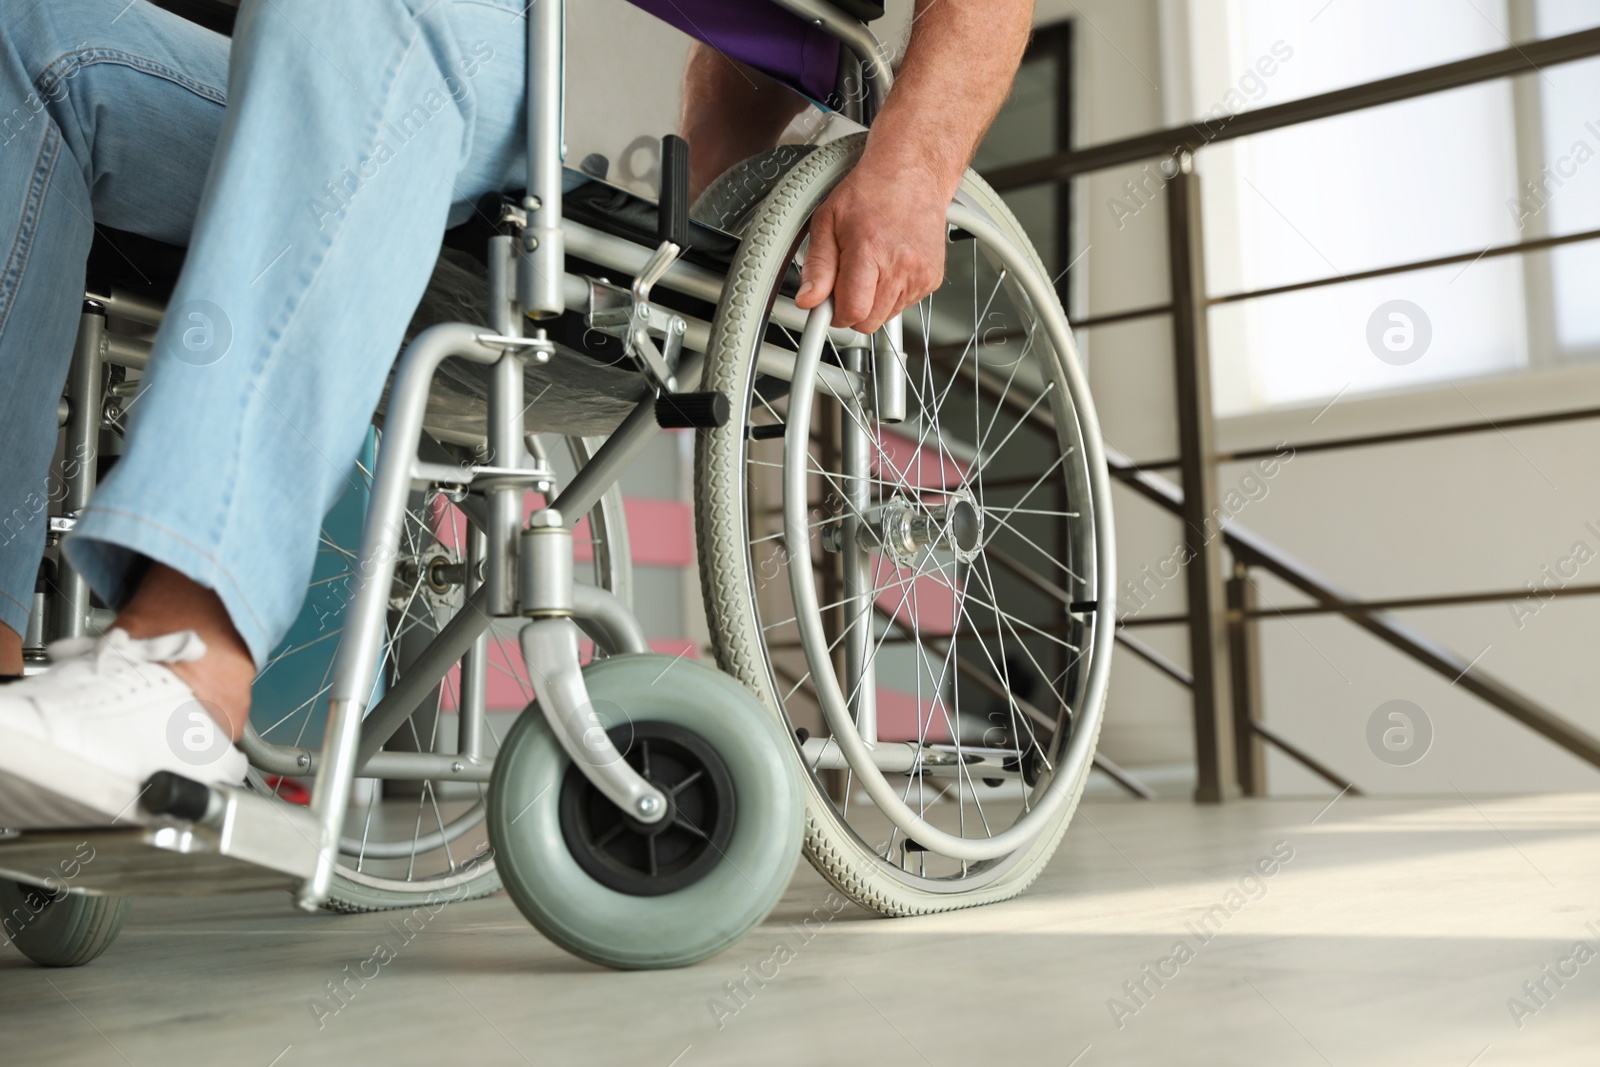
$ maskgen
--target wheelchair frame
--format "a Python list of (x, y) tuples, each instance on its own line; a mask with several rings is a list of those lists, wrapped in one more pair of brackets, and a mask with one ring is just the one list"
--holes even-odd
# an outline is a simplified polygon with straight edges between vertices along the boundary
[[(527, 528), (522, 525), (524, 491), (553, 481), (552, 471), (529, 458), (524, 441), (524, 363), (548, 361), (554, 346), (539, 328), (527, 336), (528, 322), (595, 307), (595, 282), (565, 272), (566, 251), (635, 278), (632, 312), (647, 320), (653, 284), (716, 304), (725, 281), (718, 273), (678, 260), (684, 250), (671, 240), (651, 249), (562, 217), (565, 0), (530, 6), (527, 19), (528, 182), (514, 230), (489, 239), (489, 329), (455, 322), (434, 326), (415, 338), (398, 359), (359, 550), (358, 587), (346, 613), (331, 672), (326, 734), (321, 749), (268, 743), (249, 725), (240, 743), (254, 768), (269, 774), (315, 776), (309, 808), (297, 808), (234, 787), (169, 798), (156, 826), (91, 832), (101, 860), (68, 888), (74, 893), (179, 895), (296, 885), (298, 906), (313, 911), (328, 899), (353, 782), (358, 777), (488, 782), (493, 764), (483, 751), (487, 712), (481, 694), (463, 695), (457, 753), (378, 751), (429, 691), (476, 645), (480, 657), (493, 619), (526, 616), (521, 645), (540, 705), (561, 745), (600, 791), (643, 824), (659, 820), (667, 806), (661, 793), (621, 758), (590, 710), (579, 664), (577, 617), (608, 653), (648, 652), (642, 631), (627, 604), (601, 588), (573, 584), (572, 534), (561, 517), (586, 515), (658, 431), (653, 389)], [(486, 535), (483, 582), (397, 683), (364, 715), (375, 688), (400, 524), (412, 489), (432, 486), (483, 489), (485, 502), (467, 498), (460, 504)], [(86, 309), (67, 383), (64, 424), (67, 455), (92, 455), (108, 403), (101, 386), (104, 364), (144, 365), (139, 346), (113, 345), (105, 329), (106, 312), (156, 326), (165, 309), (129, 294), (86, 294)], [(456, 465), (424, 456), (424, 414), (434, 373), (451, 356), (491, 367), (486, 465)], [(868, 27), (823, 0), (773, 0), (839, 39), (862, 67), (865, 117), (881, 105), (893, 81), (887, 52)], [(34, 831), (0, 844), (0, 875), (51, 885), (61, 840), (82, 835)], [(86, 633), (91, 615), (88, 584), (63, 558), (53, 606), (61, 637)], [(669, 390), (698, 383), (711, 324), (673, 315), (685, 356), (674, 376), (653, 375)], [(65, 534), (95, 486), (94, 470), (81, 462), (65, 481), (64, 517), (51, 520), (51, 534)], [(818, 374), (839, 395), (862, 390), (863, 370), (821, 366)], [(795, 330), (832, 314), (828, 303), (809, 315), (784, 299), (773, 316)], [(769, 345), (761, 355), (762, 370), (793, 378), (797, 355)], [(812, 328), (809, 333), (864, 352), (869, 340), (852, 331)], [(892, 358), (875, 366), (888, 384), (899, 378)]]
[[(590, 707), (579, 657), (579, 626), (608, 654), (649, 651), (629, 604), (605, 590), (574, 583), (571, 521), (591, 512), (659, 430), (657, 397), (700, 385), (712, 324), (650, 304), (655, 285), (715, 306), (722, 302), (724, 274), (684, 261), (682, 187), (664, 178), (658, 246), (605, 233), (563, 215), (562, 168), (564, 0), (531, 6), (528, 17), (528, 184), (522, 203), (506, 206), (488, 250), (488, 327), (443, 323), (416, 336), (397, 361), (358, 554), (357, 587), (344, 619), (331, 672), (323, 746), (271, 745), (249, 726), (241, 743), (253, 768), (268, 774), (315, 777), (308, 809), (239, 788), (202, 788), (141, 803), (160, 818), (152, 827), (90, 832), (101, 861), (68, 888), (87, 894), (186, 893), (292, 886), (306, 911), (329, 901), (353, 784), (358, 777), (488, 783), (496, 761), (486, 756), (487, 712), (482, 690), (466, 683), (483, 669), (489, 627), (496, 618), (525, 617), (520, 644), (542, 717), (560, 746), (594, 788), (639, 824), (657, 823), (670, 806), (661, 792), (621, 757)], [(1087, 702), (1025, 824), (983, 838), (954, 836), (927, 822), (886, 784), (883, 775), (946, 769), (910, 742), (879, 741), (871, 623), (870, 534), (859, 520), (839, 523), (845, 601), (856, 604), (842, 652), (845, 687), (831, 662), (812, 663), (831, 740), (802, 739), (797, 751), (813, 770), (849, 770), (906, 841), (967, 865), (1030, 849), (1043, 824), (1068, 814), (1091, 762), (1102, 709), (1098, 697)], [(568, 311), (587, 311), (590, 324), (621, 338), (654, 387), (525, 528), (522, 501), (530, 488), (551, 495), (554, 473), (524, 442), (524, 377), (527, 361), (546, 362), (555, 348), (539, 323)], [(764, 319), (799, 338), (793, 351), (755, 339), (755, 370), (793, 385), (785, 448), (804, 457), (815, 391), (864, 404), (868, 395), (881, 423), (905, 420), (908, 388), (898, 319), (885, 326), (883, 342), (829, 326), (831, 302), (807, 313), (779, 293)], [(469, 540), (466, 589), (466, 603), (372, 705), (407, 499), (414, 490), (449, 486), (477, 530)], [(1063, 363), (1063, 393), (1087, 399), (1087, 384), (1072, 358), (1071, 328), (1019, 232), (1016, 245), (968, 192), (961, 192), (947, 214), (954, 231), (981, 238), (1034, 311)], [(102, 419), (102, 360), (138, 363), (139, 353), (107, 344), (104, 312), (159, 324), (161, 307), (114, 293), (85, 317), (68, 385), (67, 454), (93, 445)], [(487, 461), (458, 464), (423, 432), (434, 372), (450, 356), (489, 367)], [(887, 55), (869, 29), (822, 0), (772, 0), (838, 37), (863, 68), (862, 118), (868, 121), (892, 85)], [(458, 661), (464, 665), (457, 752), (379, 751)], [(806, 470), (785, 464), (782, 484), (791, 591), (807, 653), (825, 644), (804, 534), (790, 526), (806, 509)], [(63, 844), (83, 840), (82, 834), (29, 833), (0, 844), (0, 875), (48, 886)], [(842, 480), (858, 517), (870, 499), (872, 437), (861, 419), (837, 427)], [(1114, 549), (1108, 504), (1092, 511), (1096, 567), (1085, 611), (1114, 618)], [(57, 612), (65, 634), (83, 633), (89, 611), (88, 587), (63, 563)], [(1091, 404), (1078, 422), (1089, 495), (1103, 502), (1110, 493)], [(1084, 692), (1104, 695), (1112, 628), (1096, 625)], [(568, 253), (634, 280), (629, 289), (565, 272)], [(69, 480), (63, 531), (94, 485), (92, 469)], [(1018, 752), (1015, 767), (991, 764), (995, 777), (1024, 776)], [(841, 358), (821, 359), (830, 343)]]

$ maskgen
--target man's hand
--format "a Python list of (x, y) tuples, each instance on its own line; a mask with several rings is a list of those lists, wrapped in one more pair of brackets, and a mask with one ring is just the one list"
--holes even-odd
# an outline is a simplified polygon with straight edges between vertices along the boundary
[(809, 249), (802, 269), (802, 284), (795, 302), (802, 309), (814, 308), (832, 293), (834, 301), (832, 325), (872, 334), (893, 316), (933, 292), (943, 280), (947, 238), (945, 212), (950, 199), (943, 180), (926, 171), (905, 170), (889, 175), (865, 159), (811, 217)]
[(1030, 32), (1033, 0), (917, 0), (911, 35), (894, 88), (873, 125), (859, 164), (814, 214), (797, 306), (808, 310), (834, 297), (833, 325), (871, 333), (896, 314), (933, 292), (943, 280), (946, 240), (945, 214), (980, 140), (1009, 93)]

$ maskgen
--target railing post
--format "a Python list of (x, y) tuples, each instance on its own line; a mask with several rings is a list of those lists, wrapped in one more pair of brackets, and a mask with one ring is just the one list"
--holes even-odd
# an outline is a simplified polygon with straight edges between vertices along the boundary
[(1166, 187), (1176, 391), (1183, 504), (1185, 579), (1189, 618), (1189, 642), (1193, 683), (1195, 752), (1197, 767), (1196, 802), (1216, 803), (1238, 794), (1231, 716), (1230, 676), (1223, 591), (1222, 541), (1213, 462), (1214, 442), (1208, 343), (1208, 311), (1199, 180), (1188, 151), (1175, 156), (1176, 169)]
[(1226, 596), (1230, 653), (1233, 724), (1236, 764), (1241, 792), (1247, 796), (1265, 796), (1267, 791), (1264, 744), (1254, 728), (1261, 716), (1260, 670), (1258, 624), (1251, 614), (1256, 606), (1256, 594), (1245, 563), (1235, 558), (1232, 575), (1226, 583)]

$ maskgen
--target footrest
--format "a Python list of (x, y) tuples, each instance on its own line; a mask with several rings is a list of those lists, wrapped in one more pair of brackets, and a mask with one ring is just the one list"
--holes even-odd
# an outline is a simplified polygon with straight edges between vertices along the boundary
[(312, 875), (317, 862), (316, 831), (308, 811), (237, 789), (216, 789), (215, 815), (207, 824), (166, 820), (150, 826), (26, 832), (0, 839), (0, 877), (31, 885), (89, 895), (150, 896), (185, 896), (291, 888)]

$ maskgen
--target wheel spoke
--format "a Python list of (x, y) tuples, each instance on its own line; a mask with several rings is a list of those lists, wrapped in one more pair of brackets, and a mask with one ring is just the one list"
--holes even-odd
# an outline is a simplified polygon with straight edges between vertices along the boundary
[(1082, 584), (1086, 584), (1083, 578), (1055, 556), (1040, 546), (1030, 538), (1023, 534), (1007, 521), (997, 520), (1006, 529), (1036, 551), (1045, 559), (1061, 570), (1065, 574)]
[(703, 777), (704, 773), (703, 769), (697, 769), (692, 773), (676, 785), (667, 790), (667, 794), (674, 798), (685, 789), (692, 785)]
[(704, 831), (685, 818), (679, 816), (674, 818), (672, 826), (682, 830), (701, 840), (710, 841), (711, 839)]

